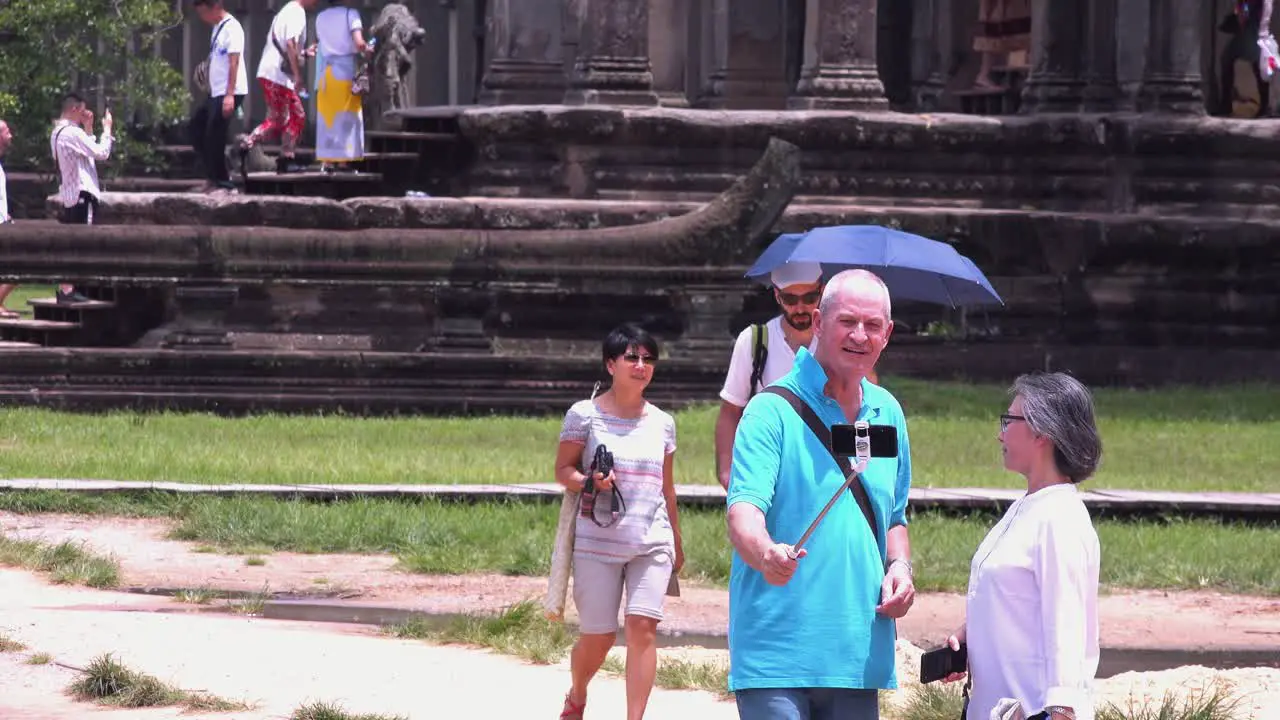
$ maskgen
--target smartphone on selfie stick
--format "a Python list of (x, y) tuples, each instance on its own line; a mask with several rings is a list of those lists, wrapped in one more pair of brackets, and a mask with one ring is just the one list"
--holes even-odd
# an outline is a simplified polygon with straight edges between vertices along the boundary
[(798, 541), (790, 547), (789, 553), (793, 559), (840, 497), (856, 482), (860, 482), (859, 476), (871, 458), (895, 458), (898, 454), (896, 427), (891, 425), (871, 425), (863, 420), (850, 424), (836, 424), (831, 426), (831, 451), (834, 455), (855, 458), (854, 471), (850, 473), (841, 487), (831, 498)]

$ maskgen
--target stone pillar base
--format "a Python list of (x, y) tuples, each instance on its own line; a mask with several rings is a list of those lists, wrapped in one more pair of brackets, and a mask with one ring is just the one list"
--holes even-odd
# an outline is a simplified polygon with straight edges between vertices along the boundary
[(485, 318), (493, 308), (495, 298), (489, 289), (481, 285), (469, 285), (460, 282), (438, 291), (434, 297), (436, 314), (436, 336), (431, 346), (434, 351), (445, 353), (492, 353), (493, 343), (484, 326)]
[(1139, 93), (1139, 109), (1144, 112), (1155, 112), (1191, 115), (1205, 115), (1205, 106), (1200, 79), (1181, 75), (1165, 75), (1150, 75), (1144, 78)]
[(227, 313), (237, 304), (239, 293), (238, 286), (214, 285), (210, 286), (178, 286), (175, 290), (174, 300), (177, 307), (177, 318), (170, 331), (161, 342), (162, 348), (178, 350), (233, 350), (226, 321)]
[(647, 58), (588, 57), (580, 60), (575, 70), (575, 76), (570, 88), (564, 97), (564, 103), (570, 105), (627, 105), (653, 107), (659, 104), (658, 97), (652, 88), (653, 82)]
[(686, 108), (690, 107), (690, 103), (684, 92), (672, 91), (656, 91), (656, 95), (659, 105), (663, 107), (682, 108)]
[(786, 109), (788, 102), (787, 94), (788, 90), (785, 80), (779, 75), (759, 72), (727, 71), (722, 70), (715, 73), (710, 77), (706, 93), (699, 100), (699, 106), (711, 109)]
[(1085, 113), (1106, 113), (1120, 111), (1122, 96), (1118, 83), (1102, 81), (1103, 82), (1088, 82), (1083, 92), (1081, 108)]
[(825, 65), (812, 70), (806, 70), (799, 81), (795, 95), (788, 99), (787, 108), (796, 110), (836, 109), (840, 110), (885, 111), (889, 109), (889, 104), (881, 81), (875, 66), (841, 66)]
[(479, 97), (479, 103), (485, 105), (528, 104), (559, 104), (563, 99), (566, 86), (562, 64), (503, 58), (494, 58), (486, 75)]
[(685, 357), (704, 357), (720, 354), (726, 361), (731, 351), (736, 338), (730, 332), (728, 325), (730, 318), (742, 308), (743, 292), (740, 288), (728, 287), (720, 285), (691, 285), (672, 291), (674, 304), (683, 317), (684, 332), (676, 342), (667, 343), (668, 351), (671, 355)]
[(1081, 80), (1067, 76), (1048, 75), (1032, 73), (1022, 93), (1022, 101), (1020, 110), (1021, 114), (1046, 113), (1071, 113), (1080, 111), (1083, 97), (1084, 84)]

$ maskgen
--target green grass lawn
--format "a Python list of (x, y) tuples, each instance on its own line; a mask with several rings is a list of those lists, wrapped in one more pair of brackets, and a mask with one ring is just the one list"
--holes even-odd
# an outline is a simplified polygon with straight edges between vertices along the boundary
[[(397, 556), (405, 570), (433, 574), (492, 572), (514, 575), (546, 576), (559, 504), (494, 502), (472, 505), (435, 501), (410, 502), (367, 500), (325, 503), (248, 498), (177, 497), (155, 493), (130, 497), (48, 492), (1, 492), (0, 510), (28, 513), (48, 512), (163, 517), (175, 519), (173, 537), (235, 552), (261, 554), (272, 550), (311, 553), (388, 553)], [(1209, 589), (1213, 591), (1280, 595), (1280, 554), (1273, 552), (1280, 524), (1250, 525), (1203, 520), (1145, 521), (1098, 520), (1097, 525), (1103, 550), (1102, 580), (1107, 588)], [(916, 513), (910, 521), (917, 586), (924, 591), (962, 591), (966, 587), (970, 560), (982, 538), (995, 521), (992, 516), (949, 517), (934, 513)], [(681, 510), (688, 577), (713, 586), (727, 585), (731, 557), (722, 510)]]
[[(0, 477), (82, 478), (210, 483), (515, 483), (551, 481), (554, 452), (561, 418), (498, 417), (365, 419), (346, 417), (262, 416), (234, 419), (204, 415), (116, 413), (93, 416), (14, 408), (0, 410)], [(1126, 489), (1280, 491), (1280, 385), (1148, 391), (1100, 389), (1096, 394), (1105, 451), (1102, 469), (1088, 487)], [(902, 401), (909, 419), (916, 487), (1019, 487), (1023, 480), (1000, 467), (996, 418), (1008, 405), (1004, 387), (888, 378), (885, 383)], [(712, 451), (716, 406), (707, 405), (678, 413), (677, 483), (714, 483)]]
[(30, 318), (32, 309), (28, 304), (28, 300), (34, 298), (54, 298), (56, 289), (54, 286), (36, 285), (19, 285), (5, 300), (4, 307), (22, 313)]

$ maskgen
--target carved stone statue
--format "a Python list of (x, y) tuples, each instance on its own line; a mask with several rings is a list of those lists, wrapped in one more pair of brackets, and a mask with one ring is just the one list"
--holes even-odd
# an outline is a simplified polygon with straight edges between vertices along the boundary
[(406, 108), (409, 102), (405, 78), (413, 66), (413, 52), (424, 43), (426, 33), (404, 4), (392, 2), (383, 7), (373, 23), (370, 34), (377, 42), (370, 72), (371, 92), (365, 100), (366, 125), (374, 129), (382, 128), (386, 125), (382, 117), (385, 112)]

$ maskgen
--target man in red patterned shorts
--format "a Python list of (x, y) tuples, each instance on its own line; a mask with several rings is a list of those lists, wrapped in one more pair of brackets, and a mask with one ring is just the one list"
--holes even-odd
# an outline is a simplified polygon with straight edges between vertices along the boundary
[(307, 19), (306, 12), (315, 5), (316, 0), (291, 0), (276, 14), (270, 27), (257, 74), (257, 78), (263, 90), (267, 109), (267, 117), (254, 131), (241, 142), (242, 168), (249, 148), (269, 137), (280, 136), (282, 151), (276, 162), (278, 173), (300, 172), (303, 168), (296, 162), (296, 146), (305, 126), (305, 111), (300, 94), (305, 88), (305, 58), (313, 52), (306, 48)]

